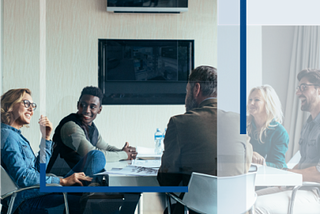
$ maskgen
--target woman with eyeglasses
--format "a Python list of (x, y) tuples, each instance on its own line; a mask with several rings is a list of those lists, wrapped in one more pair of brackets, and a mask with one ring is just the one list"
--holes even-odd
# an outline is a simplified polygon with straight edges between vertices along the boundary
[(248, 100), (247, 109), (247, 131), (250, 137), (250, 142), (253, 147), (253, 154), (252, 163), (264, 164), (276, 168), (287, 168), (285, 160), (285, 154), (288, 148), (289, 138), (288, 134), (284, 127), (281, 125), (283, 116), (281, 108), (281, 103), (274, 89), (269, 85), (265, 85), (251, 89)]
[[(40, 131), (42, 136), (40, 144), (40, 151), (36, 157), (27, 139), (22, 134), (20, 129), (24, 126), (29, 124), (37, 106), (32, 99), (30, 90), (25, 88), (19, 89), (11, 89), (1, 96), (1, 164), (6, 171), (17, 185), (22, 188), (40, 184), (40, 163), (48, 164), (51, 156), (53, 142), (49, 139), (52, 129), (52, 125), (48, 118), (41, 115), (39, 121)], [(63, 186), (80, 185), (88, 185), (91, 180), (90, 176), (103, 170), (105, 165), (105, 159), (103, 153), (98, 151), (91, 152), (78, 163), (64, 178), (60, 178), (52, 176), (46, 176), (46, 184), (59, 184)], [(42, 192), (38, 189), (30, 189), (17, 194), (13, 207), (13, 213), (16, 209), (20, 213), (26, 214), (47, 213), (47, 209), (51, 209), (65, 203), (62, 193), (48, 193)], [(68, 194), (68, 200), (70, 213), (81, 213), (79, 202), (81, 195), (76, 195)], [(2, 201), (3, 209), (7, 207), (10, 199)]]

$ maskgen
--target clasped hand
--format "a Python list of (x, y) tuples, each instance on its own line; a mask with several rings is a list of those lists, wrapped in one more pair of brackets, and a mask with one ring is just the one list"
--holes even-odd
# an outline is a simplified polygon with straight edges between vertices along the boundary
[(50, 140), (50, 135), (53, 129), (52, 123), (49, 120), (46, 116), (41, 115), (41, 116), (38, 123), (39, 123), (40, 127), (41, 135), (42, 133), (42, 138), (47, 139), (45, 140)]
[(252, 163), (260, 164), (262, 165), (266, 165), (266, 163), (265, 158), (258, 153), (257, 152), (253, 152), (252, 159)]

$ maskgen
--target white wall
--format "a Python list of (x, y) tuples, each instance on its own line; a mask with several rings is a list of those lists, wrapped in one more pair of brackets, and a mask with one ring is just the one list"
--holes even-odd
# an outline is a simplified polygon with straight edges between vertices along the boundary
[(293, 91), (287, 92), (288, 82), (287, 78), (289, 74), (291, 55), (294, 32), (294, 26), (255, 26), (248, 26), (247, 37), (247, 76), (247, 96), (253, 87), (268, 84), (274, 88), (278, 95), (282, 104), (283, 111), (285, 108), (287, 93), (296, 93)]
[(271, 85), (274, 88), (278, 95), (282, 104), (283, 111), (285, 108), (287, 93), (295, 93), (295, 91), (291, 91), (287, 92), (288, 82), (287, 78), (288, 78), (289, 73), (291, 56), (293, 40), (294, 32), (294, 26), (262, 26), (262, 58), (263, 56), (262, 65), (262, 83)]
[[(38, 147), (40, 136), (37, 123), (40, 114), (46, 114), (51, 120), (55, 127), (61, 119), (69, 113), (76, 112), (76, 104), (82, 88), (88, 85), (98, 86), (98, 38), (129, 39), (195, 39), (195, 66), (206, 64), (207, 65), (217, 66), (216, 0), (189, 0), (189, 11), (181, 14), (115, 14), (106, 12), (107, 0), (46, 0), (46, 8), (46, 53), (40, 53), (40, 24), (40, 7), (39, 0), (4, 0), (4, 66), (2, 80), (2, 91), (4, 92), (11, 88), (26, 87), (32, 89), (34, 102), (38, 103), (41, 110), (35, 113), (29, 129), (23, 128), (22, 132), (30, 142), (34, 150), (38, 152)], [(122, 147), (126, 141), (132, 144), (153, 147), (153, 134), (158, 127), (164, 130), (171, 115), (184, 113), (184, 105), (156, 106), (130, 106), (103, 106), (103, 112), (96, 118), (96, 123), (104, 139), (115, 146)], [(45, 83), (40, 82), (41, 71), (39, 58), (45, 54), (46, 58)], [(45, 95), (40, 95), (43, 90), (47, 91)]]
[(253, 87), (260, 86), (262, 83), (262, 27), (260, 26), (248, 26), (247, 29), (247, 98), (250, 92), (250, 91)]

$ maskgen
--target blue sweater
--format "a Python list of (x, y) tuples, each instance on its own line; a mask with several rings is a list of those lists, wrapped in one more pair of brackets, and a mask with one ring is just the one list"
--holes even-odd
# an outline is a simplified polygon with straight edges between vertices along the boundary
[(258, 152), (261, 156), (266, 157), (267, 155), (266, 161), (266, 165), (277, 168), (287, 168), (285, 160), (285, 154), (288, 149), (289, 137), (287, 132), (283, 126), (279, 123), (274, 121), (271, 122), (269, 127), (266, 130), (266, 135), (263, 133), (262, 138), (263, 144), (259, 139), (259, 135), (255, 134), (257, 130), (254, 122), (252, 119), (252, 132), (248, 135), (251, 137), (250, 142), (253, 147), (253, 151)]

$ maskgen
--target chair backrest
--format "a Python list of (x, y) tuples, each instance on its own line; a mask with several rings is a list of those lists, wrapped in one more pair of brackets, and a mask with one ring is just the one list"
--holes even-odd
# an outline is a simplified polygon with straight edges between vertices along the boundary
[(186, 204), (189, 208), (201, 213), (228, 213), (237, 214), (244, 213), (249, 210), (254, 204), (256, 199), (255, 186), (255, 173), (250, 173), (236, 176), (224, 177), (219, 177), (193, 172), (188, 187), (188, 191), (185, 195), (182, 201)]
[(18, 188), (14, 182), (13, 182), (11, 178), (2, 166), (1, 167), (1, 199), (4, 198), (12, 193), (18, 189)]
[(200, 213), (217, 213), (217, 177), (215, 176), (193, 172), (190, 179), (188, 186), (188, 191), (184, 196), (182, 201), (190, 208), (195, 211), (197, 211)]

